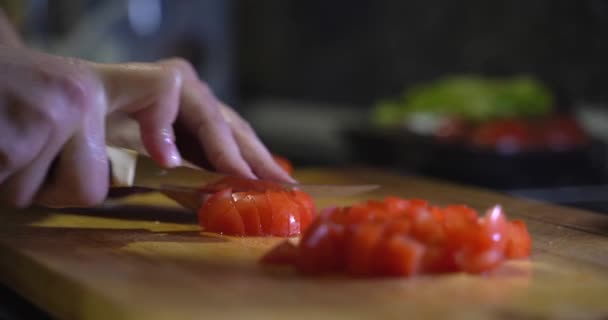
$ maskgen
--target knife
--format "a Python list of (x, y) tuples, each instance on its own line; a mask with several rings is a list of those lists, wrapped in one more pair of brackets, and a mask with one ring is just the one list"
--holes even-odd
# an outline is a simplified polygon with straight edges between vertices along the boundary
[[(227, 175), (206, 170), (187, 163), (179, 167), (168, 169), (160, 167), (149, 157), (138, 153), (132, 150), (110, 146), (106, 146), (107, 152), (111, 168), (111, 187), (136, 187), (144, 190), (161, 192), (188, 209), (198, 210), (204, 201), (205, 194), (201, 192), (200, 188), (209, 183), (214, 182), (226, 177)], [(279, 183), (287, 189), (300, 189), (315, 198), (338, 197), (344, 197), (356, 195), (378, 189), (379, 185), (316, 185)]]

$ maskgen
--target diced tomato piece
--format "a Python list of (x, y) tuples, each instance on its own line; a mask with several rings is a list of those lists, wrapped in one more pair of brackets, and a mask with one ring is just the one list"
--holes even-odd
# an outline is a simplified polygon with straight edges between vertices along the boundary
[(299, 271), (305, 274), (319, 274), (338, 271), (344, 266), (344, 227), (330, 222), (326, 224), (321, 224), (316, 228), (311, 228), (301, 240), (299, 250), (299, 255), (296, 266)]
[(423, 255), (425, 250), (424, 246), (416, 241), (400, 235), (395, 235), (391, 237), (381, 240), (376, 247), (373, 262), (374, 274), (381, 276), (410, 276), (415, 274), (420, 270)]
[(435, 244), (443, 242), (445, 239), (445, 232), (443, 226), (436, 220), (437, 218), (429, 211), (425, 210), (420, 212), (417, 216), (413, 217), (412, 224), (412, 229), (411, 233), (413, 237), (422, 242), (426, 244)]
[(412, 222), (403, 217), (385, 222), (384, 235), (386, 237), (391, 237), (394, 235), (410, 235), (412, 228)]
[(298, 255), (298, 249), (295, 245), (288, 241), (283, 241), (262, 257), (261, 262), (267, 264), (275, 264), (279, 265), (286, 264), (288, 265), (296, 263)]
[(352, 275), (367, 275), (371, 273), (372, 269), (372, 264), (374, 257), (375, 248), (378, 242), (381, 238), (383, 234), (384, 224), (378, 223), (368, 223), (350, 229), (349, 236), (347, 237), (346, 250), (346, 272)]
[(478, 251), (467, 249), (456, 254), (455, 259), (456, 263), (463, 271), (471, 273), (480, 273), (491, 270), (500, 264), (504, 259), (504, 252), (494, 248), (489, 248), (491, 249)]
[(508, 239), (506, 249), (506, 257), (511, 259), (515, 259), (524, 258), (530, 256), (531, 252), (531, 238), (529, 234), (526, 226), (524, 222), (520, 220), (514, 220), (509, 223), (508, 228)]
[(496, 248), (501, 251), (505, 248), (507, 241), (507, 232), (508, 222), (500, 206), (495, 206), (487, 211), (484, 217), (480, 219), (479, 224), (480, 227), (477, 240), (476, 247), (480, 249)]
[(304, 233), (298, 248), (296, 262), (291, 263), (300, 272), (307, 274), (317, 274), (343, 272), (351, 276), (409, 276), (419, 273), (441, 273), (462, 271), (472, 273), (481, 273), (497, 267), (507, 258), (529, 257), (531, 241), (524, 222), (517, 220), (509, 223), (500, 206), (493, 207), (480, 218), (476, 211), (464, 205), (452, 205), (445, 207), (430, 206), (425, 200), (409, 200), (391, 197), (382, 201), (372, 200), (346, 207), (335, 207), (324, 209)]
[(446, 243), (441, 245), (431, 245), (426, 247), (425, 253), (423, 257), (422, 268), (425, 273), (441, 273), (458, 271), (458, 267), (454, 259), (454, 252)]

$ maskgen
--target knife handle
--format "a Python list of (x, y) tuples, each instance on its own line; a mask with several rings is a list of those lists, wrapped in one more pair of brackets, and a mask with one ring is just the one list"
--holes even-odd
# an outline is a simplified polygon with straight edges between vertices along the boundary
[(129, 149), (122, 148), (111, 146), (106, 146), (107, 154), (110, 167), (110, 187), (129, 187), (133, 186), (137, 163), (137, 152)]

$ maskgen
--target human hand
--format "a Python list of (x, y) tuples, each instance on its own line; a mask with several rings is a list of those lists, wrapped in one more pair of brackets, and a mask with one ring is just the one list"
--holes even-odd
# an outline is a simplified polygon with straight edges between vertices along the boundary
[[(222, 172), (252, 178), (256, 177), (277, 181), (294, 182), (274, 161), (270, 153), (258, 138), (251, 126), (232, 109), (218, 100), (206, 84), (200, 80), (189, 63), (180, 59), (171, 59), (156, 63), (100, 64), (94, 66), (103, 79), (110, 103), (109, 107), (110, 117), (123, 127), (124, 117), (116, 117), (116, 113), (127, 112), (140, 123), (140, 136), (146, 150), (157, 162), (172, 165), (177, 154), (171, 142), (175, 141), (184, 157), (195, 164)], [(107, 132), (115, 141), (133, 134), (127, 131), (117, 133)], [(161, 150), (150, 145), (150, 141), (166, 141), (165, 145), (160, 142)], [(140, 109), (144, 110), (148, 113), (145, 118), (138, 114)], [(150, 131), (155, 134), (163, 133), (162, 137), (150, 135)], [(110, 122), (107, 128), (115, 129)], [(131, 144), (132, 148), (141, 149)]]
[(121, 113), (134, 119), (139, 125), (143, 144), (150, 155), (160, 164), (167, 167), (178, 165), (182, 160), (175, 143), (174, 123), (178, 131), (178, 141), (188, 142), (195, 147), (185, 149), (186, 158), (200, 164), (206, 162), (218, 171), (253, 178), (257, 177), (281, 181), (294, 181), (273, 161), (269, 152), (259, 140), (249, 125), (231, 109), (219, 102), (186, 62), (179, 60), (171, 60), (147, 64), (94, 64), (78, 60), (51, 56), (29, 50), (0, 47), (0, 123), (0, 202), (20, 207), (35, 203), (50, 206), (82, 206), (98, 204), (106, 197), (108, 186), (108, 166), (105, 151), (105, 119), (108, 114)]

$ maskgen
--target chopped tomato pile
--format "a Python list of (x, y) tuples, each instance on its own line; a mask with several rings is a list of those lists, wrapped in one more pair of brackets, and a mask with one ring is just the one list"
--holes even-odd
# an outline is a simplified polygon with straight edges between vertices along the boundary
[(518, 220), (508, 221), (499, 205), (479, 216), (474, 209), (461, 205), (452, 205), (444, 207), (431, 206), (426, 201), (416, 199), (408, 200), (395, 197), (389, 197), (382, 201), (372, 200), (348, 207), (325, 209), (305, 232), (298, 245), (285, 241), (265, 255), (261, 263), (292, 265), (301, 273), (313, 275), (342, 272), (352, 276), (368, 277), (379, 276), (410, 276), (422, 273), (442, 273), (463, 271), (470, 273), (481, 273), (495, 268), (505, 260), (529, 257), (531, 249), (531, 238), (523, 221)]
[[(310, 225), (315, 214), (315, 207), (312, 198), (307, 194), (298, 190), (290, 190), (277, 183), (233, 177), (228, 177), (207, 185), (200, 189), (205, 192), (214, 194), (203, 204), (198, 213), (200, 225), (207, 231), (240, 236), (282, 236), (286, 237), (299, 235)], [(283, 166), (290, 174), (291, 165), (287, 160), (283, 159)]]

